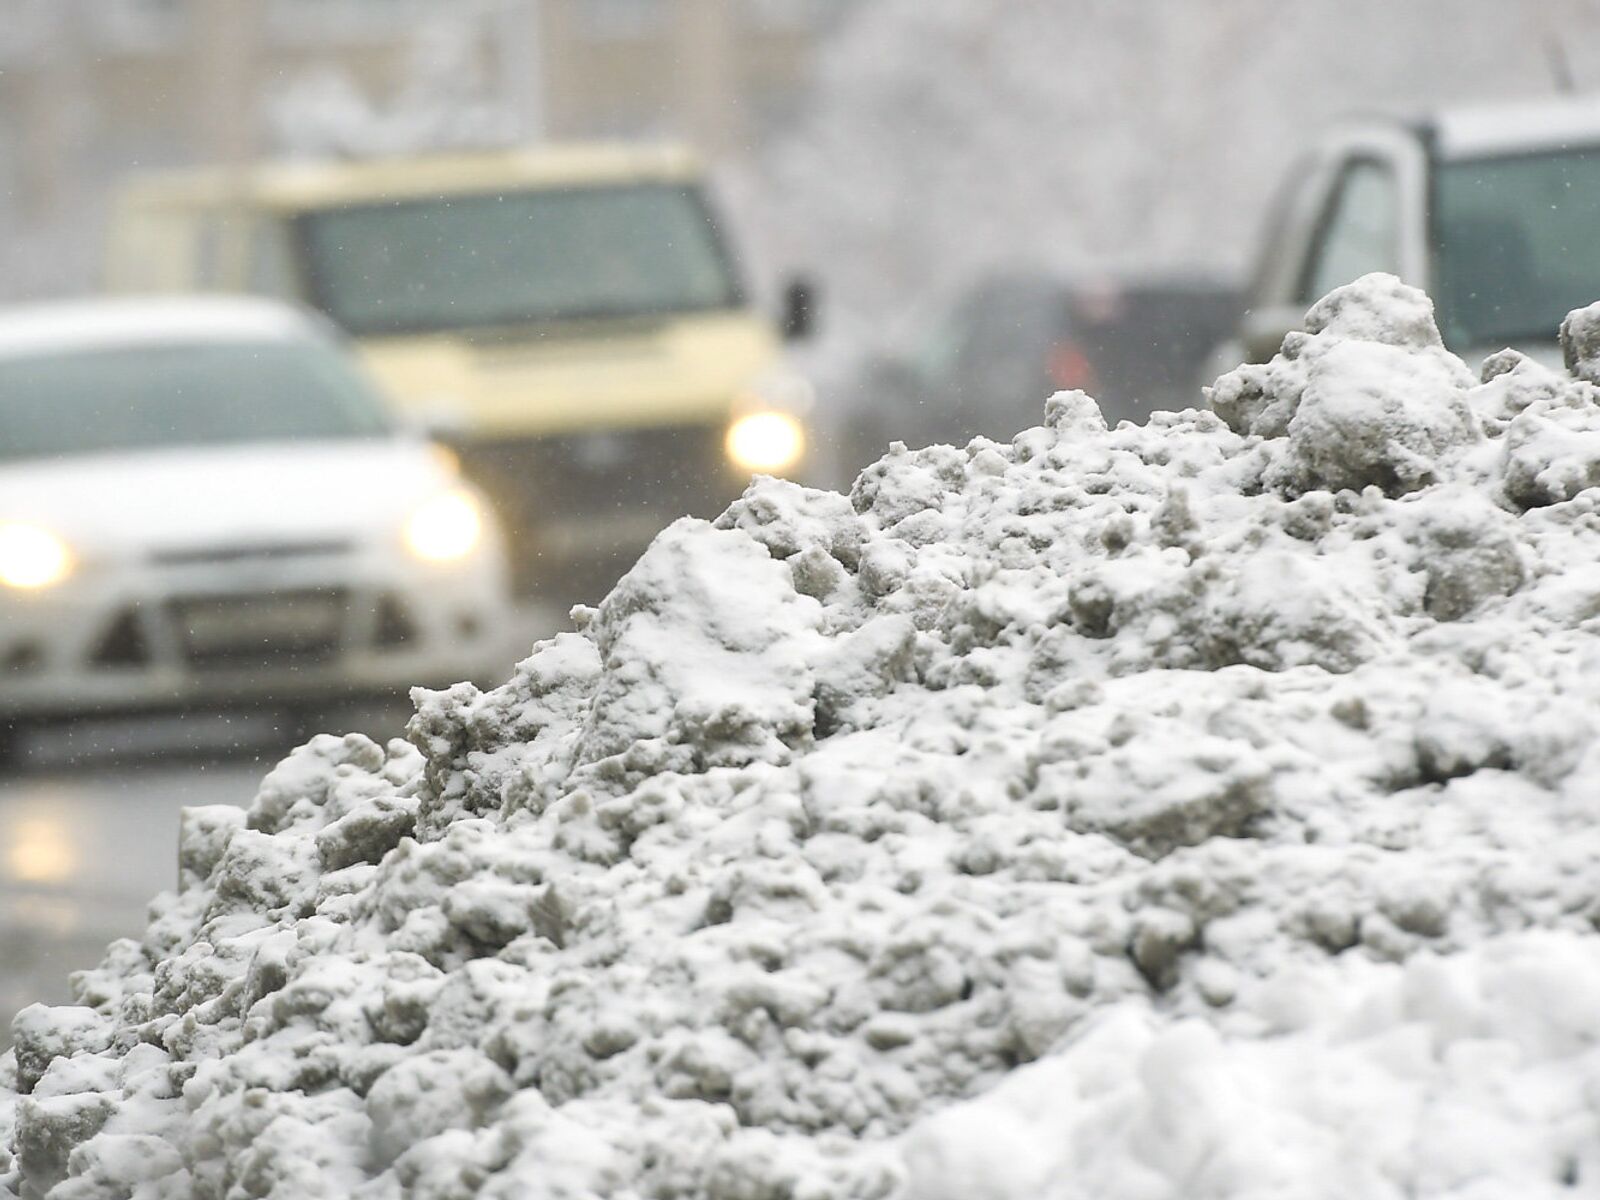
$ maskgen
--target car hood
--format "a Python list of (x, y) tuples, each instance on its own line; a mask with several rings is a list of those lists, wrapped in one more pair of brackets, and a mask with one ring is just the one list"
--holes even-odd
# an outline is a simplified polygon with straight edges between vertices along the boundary
[(20, 520), (48, 527), (81, 550), (114, 557), (174, 549), (361, 539), (394, 531), (420, 500), (449, 486), (453, 477), (440, 457), (423, 442), (385, 437), (381, 439), (191, 448), (0, 464), (0, 521)]

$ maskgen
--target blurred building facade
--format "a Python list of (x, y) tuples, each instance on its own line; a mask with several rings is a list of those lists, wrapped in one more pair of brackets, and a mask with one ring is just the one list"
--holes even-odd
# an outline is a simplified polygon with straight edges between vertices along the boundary
[(140, 166), (242, 160), (260, 155), (381, 152), (460, 142), (630, 136), (685, 137), (714, 159), (737, 158), (778, 132), (800, 106), (817, 46), (858, 0), (0, 0), (0, 293), (77, 290), (84, 265), (46, 249), (50, 227), (93, 224), (106, 189), (117, 173)]

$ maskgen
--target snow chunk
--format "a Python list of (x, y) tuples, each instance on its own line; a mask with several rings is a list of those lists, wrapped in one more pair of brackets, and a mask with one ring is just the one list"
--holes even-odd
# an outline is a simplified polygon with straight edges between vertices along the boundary
[(1600, 301), (1569, 313), (1562, 322), (1559, 335), (1565, 365), (1570, 374), (1590, 384), (1600, 384)]
[(642, 742), (664, 744), (666, 760), (688, 770), (785, 761), (810, 734), (813, 720), (811, 672), (806, 659), (821, 614), (814, 599), (796, 594), (790, 574), (750, 535), (684, 519), (660, 535), (601, 605), (589, 631), (606, 665), (578, 754), (581, 764), (620, 756)]
[(1412, 491), (1438, 479), (1440, 458), (1479, 439), (1479, 429), (1464, 395), (1474, 381), (1460, 362), (1443, 349), (1427, 296), (1382, 273), (1368, 275), (1327, 295), (1307, 312), (1304, 333), (1290, 333), (1279, 355), (1266, 365), (1241, 367), (1217, 380), (1208, 394), (1213, 408), (1238, 432), (1289, 440), (1289, 450), (1268, 473), (1269, 483), (1293, 492), (1376, 486), (1389, 495)]

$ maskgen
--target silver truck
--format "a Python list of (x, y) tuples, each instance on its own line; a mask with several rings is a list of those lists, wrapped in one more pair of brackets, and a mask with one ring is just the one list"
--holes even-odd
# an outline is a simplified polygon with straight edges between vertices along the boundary
[(1442, 335), (1448, 347), (1470, 361), (1508, 345), (1557, 364), (1556, 332), (1565, 313), (1600, 298), (1600, 96), (1448, 110), (1417, 120), (1378, 118), (1347, 122), (1334, 129), (1290, 171), (1269, 217), (1264, 244), (1235, 339), (1220, 347), (1212, 363), (1220, 371), (1243, 361), (1264, 361), (1277, 351), (1286, 332), (1298, 328), (1307, 307), (1331, 289), (1372, 271), (1387, 271), (1425, 289), (1433, 298)]

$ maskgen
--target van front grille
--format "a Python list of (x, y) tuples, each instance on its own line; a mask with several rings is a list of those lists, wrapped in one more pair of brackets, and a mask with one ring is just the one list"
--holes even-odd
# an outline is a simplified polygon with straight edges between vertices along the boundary
[(350, 553), (354, 547), (348, 540), (324, 540), (281, 542), (216, 544), (201, 546), (175, 547), (155, 551), (149, 556), (152, 563), (159, 566), (179, 566), (256, 561), (273, 561), (296, 558), (337, 556)]
[(723, 456), (724, 425), (718, 424), (592, 431), (539, 438), (471, 443), (462, 448), (463, 468), (487, 491), (507, 518), (536, 529), (541, 521), (614, 514), (624, 510), (658, 514), (666, 521), (684, 515), (713, 516), (740, 491)]
[(488, 494), (507, 530), (513, 550), (514, 585), (520, 594), (538, 594), (567, 603), (601, 597), (659, 530), (681, 516), (714, 517), (742, 491), (744, 481), (730, 469), (723, 454), (724, 425), (708, 424), (585, 432), (539, 438), (471, 443), (459, 447), (464, 472)]

